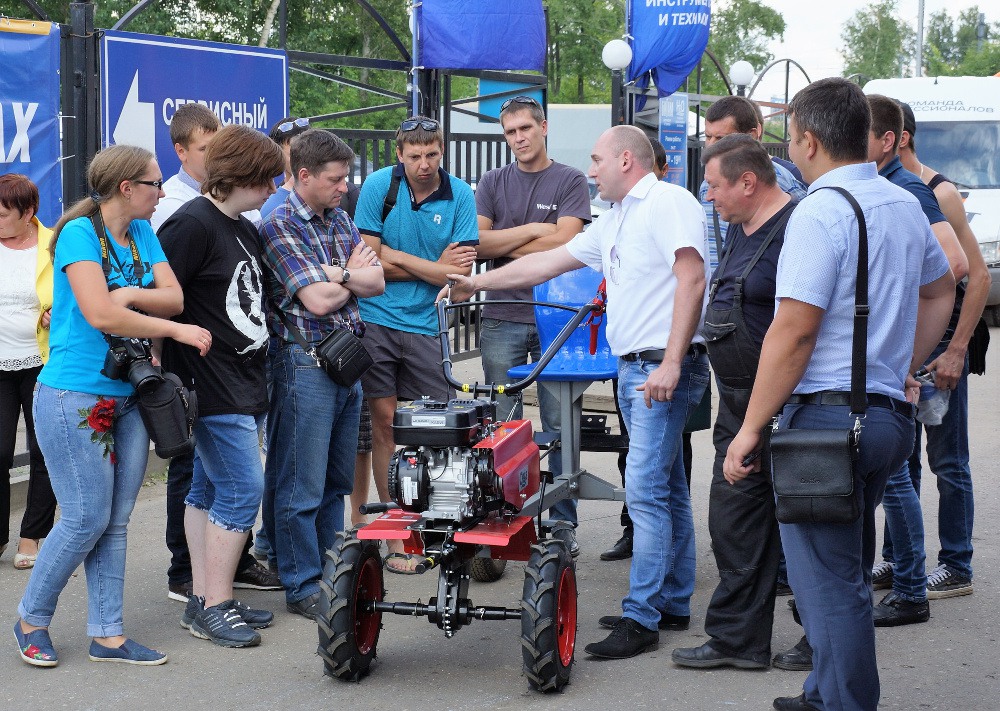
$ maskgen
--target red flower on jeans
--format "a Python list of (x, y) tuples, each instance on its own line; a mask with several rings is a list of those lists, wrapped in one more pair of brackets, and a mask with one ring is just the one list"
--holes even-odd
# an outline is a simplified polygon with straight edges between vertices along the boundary
[(77, 427), (83, 429), (88, 427), (93, 430), (91, 434), (91, 442), (103, 444), (103, 456), (111, 458), (112, 464), (116, 464), (116, 458), (114, 452), (114, 443), (112, 428), (114, 423), (116, 402), (113, 398), (107, 399), (99, 395), (97, 402), (91, 408), (82, 408), (77, 411), (83, 418)]

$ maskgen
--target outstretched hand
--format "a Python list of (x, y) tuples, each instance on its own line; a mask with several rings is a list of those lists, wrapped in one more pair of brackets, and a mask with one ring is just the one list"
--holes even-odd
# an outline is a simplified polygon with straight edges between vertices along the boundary
[(449, 281), (439, 292), (434, 303), (439, 303), (442, 299), (449, 299), (451, 303), (455, 303), (468, 300), (477, 290), (471, 277), (458, 274), (447, 274)]

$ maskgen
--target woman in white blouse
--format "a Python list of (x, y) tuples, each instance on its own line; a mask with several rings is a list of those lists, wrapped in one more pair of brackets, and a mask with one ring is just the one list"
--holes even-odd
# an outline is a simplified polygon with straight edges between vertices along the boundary
[[(19, 416), (24, 414), (29, 462), (29, 483), (27, 500), (14, 561), (15, 568), (26, 570), (33, 566), (40, 542), (52, 528), (56, 504), (42, 454), (36, 442), (31, 409), (32, 394), (37, 376), (48, 354), (48, 333), (52, 293), (52, 265), (47, 251), (52, 232), (38, 221), (39, 194), (36, 186), (25, 175), (7, 174), (0, 177), (0, 521), (8, 522), (10, 511), (10, 470), (13, 464)], [(10, 539), (5, 526), (0, 535), (0, 554)]]

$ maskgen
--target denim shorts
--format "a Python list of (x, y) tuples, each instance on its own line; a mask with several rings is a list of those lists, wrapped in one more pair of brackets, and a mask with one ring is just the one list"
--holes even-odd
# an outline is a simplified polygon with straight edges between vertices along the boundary
[(186, 505), (207, 512), (210, 523), (229, 531), (242, 532), (250, 530), (255, 523), (263, 494), (264, 482), (258, 431), (263, 425), (265, 417), (263, 413), (256, 416), (235, 414), (202, 416), (195, 425), (196, 448), (191, 488), (185, 500)]

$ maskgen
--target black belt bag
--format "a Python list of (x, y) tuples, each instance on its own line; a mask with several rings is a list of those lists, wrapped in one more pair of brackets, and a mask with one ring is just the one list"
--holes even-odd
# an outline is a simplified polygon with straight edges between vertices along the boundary
[(374, 362), (361, 341), (354, 333), (348, 330), (338, 329), (319, 342), (312, 351), (308, 351), (330, 378), (339, 385), (347, 387), (353, 386), (363, 374), (373, 366)]
[(779, 418), (775, 418), (770, 439), (772, 477), (776, 500), (776, 517), (780, 523), (852, 523), (860, 517), (859, 497), (855, 494), (856, 466), (858, 460), (862, 421), (867, 407), (866, 378), (866, 363), (868, 304), (868, 248), (866, 222), (859, 204), (844, 188), (830, 187), (841, 193), (854, 208), (859, 228), (859, 241), (852, 348), (851, 390), (849, 400), (852, 424), (842, 429), (778, 429)]
[(336, 329), (312, 348), (282, 310), (276, 311), (296, 342), (315, 360), (317, 364), (336, 384), (346, 387), (352, 387), (366, 371), (373, 366), (374, 362), (361, 341), (350, 329)]

